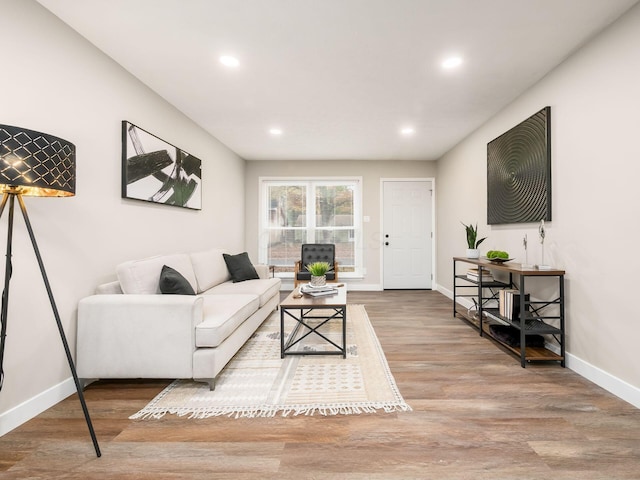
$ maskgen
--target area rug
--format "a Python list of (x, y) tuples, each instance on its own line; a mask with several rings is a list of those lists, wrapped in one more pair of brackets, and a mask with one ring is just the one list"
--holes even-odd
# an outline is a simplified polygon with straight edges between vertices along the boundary
[[(210, 391), (207, 384), (186, 380), (176, 380), (152, 400), (146, 407), (129, 418), (133, 419), (157, 419), (169, 414), (194, 418), (206, 418), (215, 416), (248, 417), (264, 417), (296, 415), (326, 415), (410, 411), (410, 407), (404, 400), (397, 387), (379, 342), (363, 305), (347, 305), (347, 358), (340, 355), (309, 355), (280, 357), (280, 315), (277, 311), (267, 319), (218, 376), (215, 391)], [(318, 351), (331, 346), (318, 336), (310, 335), (294, 347), (302, 351)], [(333, 320), (319, 328), (324, 335), (341, 345), (341, 321)], [(287, 319), (284, 330), (291, 332), (296, 321)]]

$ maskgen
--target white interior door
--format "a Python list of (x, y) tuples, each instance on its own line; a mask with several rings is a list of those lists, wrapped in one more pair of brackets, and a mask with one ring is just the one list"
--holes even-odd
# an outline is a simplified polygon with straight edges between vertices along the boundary
[(383, 289), (432, 289), (432, 182), (428, 180), (422, 181), (404, 181), (384, 180), (383, 185)]

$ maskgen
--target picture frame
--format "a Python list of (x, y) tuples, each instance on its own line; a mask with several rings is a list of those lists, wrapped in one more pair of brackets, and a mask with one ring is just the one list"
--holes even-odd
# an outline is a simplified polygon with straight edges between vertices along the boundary
[(123, 119), (122, 124), (122, 198), (138, 200), (154, 203), (198, 210), (202, 209), (202, 185), (201, 160), (185, 151), (165, 141), (134, 124)]
[(552, 212), (551, 167), (551, 107), (547, 106), (542, 109), (487, 144), (487, 225), (540, 222), (541, 220), (550, 221)]

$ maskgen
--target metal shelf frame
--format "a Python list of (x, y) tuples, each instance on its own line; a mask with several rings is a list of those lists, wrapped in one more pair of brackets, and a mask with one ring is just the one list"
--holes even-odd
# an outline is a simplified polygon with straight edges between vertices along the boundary
[[(534, 268), (523, 268), (521, 264), (513, 263), (496, 263), (481, 259), (470, 259), (463, 257), (453, 257), (453, 315), (460, 314), (457, 310), (458, 298), (471, 298), (476, 308), (479, 334), (483, 336), (485, 329), (483, 324), (495, 322), (505, 325), (510, 325), (518, 329), (520, 334), (520, 344), (519, 353), (521, 365), (524, 369), (527, 362), (535, 359), (527, 356), (526, 335), (543, 334), (552, 335), (560, 348), (560, 355), (553, 354), (548, 357), (536, 355), (535, 360), (558, 360), (565, 368), (565, 313), (564, 270), (541, 270)], [(497, 308), (491, 308), (490, 303), (497, 300), (499, 290), (504, 288), (518, 288), (520, 297), (521, 313), (519, 319), (509, 319), (500, 315)], [(526, 296), (526, 279), (531, 277), (556, 278), (558, 283), (558, 297), (550, 300), (532, 300)], [(508, 273), (509, 282), (492, 281), (483, 283), (481, 274), (477, 282), (465, 276), (457, 273), (457, 263), (476, 264), (480, 270), (496, 270)], [(558, 313), (553, 315), (544, 315), (544, 308), (556, 305)], [(474, 293), (459, 293), (459, 289), (474, 289)], [(557, 327), (548, 322), (559, 323)], [(497, 338), (490, 338), (502, 344)], [(465, 319), (470, 320), (467, 316), (461, 314)]]

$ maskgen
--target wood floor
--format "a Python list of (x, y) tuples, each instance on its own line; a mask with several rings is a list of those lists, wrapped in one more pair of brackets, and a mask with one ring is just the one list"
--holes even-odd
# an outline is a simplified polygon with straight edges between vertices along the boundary
[(84, 393), (104, 456), (96, 458), (76, 395), (69, 398), (0, 439), (0, 478), (139, 479), (460, 479), (546, 479), (551, 480), (640, 479), (640, 411), (556, 363), (533, 364), (522, 370), (518, 360), (468, 326), (463, 320), (452, 317), (450, 300), (433, 291), (391, 291), (383, 292), (350, 292), (349, 303), (364, 303), (385, 352), (398, 386), (413, 412), (325, 417), (315, 416), (257, 419), (214, 418), (196, 421), (167, 415), (164, 419), (131, 421), (127, 418), (148, 403), (169, 381), (100, 381), (89, 386)]

